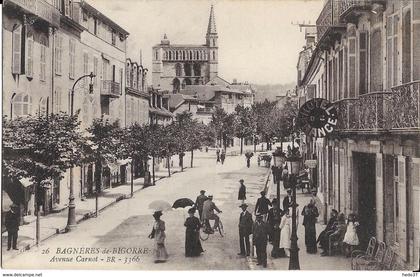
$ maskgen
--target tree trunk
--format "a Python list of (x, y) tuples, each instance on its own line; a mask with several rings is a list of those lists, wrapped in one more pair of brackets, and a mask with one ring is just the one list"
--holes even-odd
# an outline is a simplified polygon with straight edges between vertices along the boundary
[(283, 151), (283, 137), (280, 137), (280, 149), (282, 153)]
[(257, 146), (256, 142), (257, 142), (255, 138), (255, 135), (253, 138), (254, 149), (254, 153), (256, 153), (256, 144)]
[(243, 139), (241, 136), (240, 141), (241, 139), (240, 144), (241, 142), (240, 151), (241, 156), (243, 153)]
[(191, 162), (190, 167), (193, 168), (193, 150), (191, 150)]
[(183, 156), (184, 152), (181, 152), (179, 155), (179, 163), (180, 161), (181, 172), (183, 172)]
[(170, 164), (170, 157), (171, 156), (167, 155), (167, 161), (168, 173), (168, 177), (172, 176), (171, 175)]
[(134, 169), (134, 159), (132, 159), (131, 164), (131, 197), (133, 197), (134, 185), (134, 171), (133, 173)]
[(38, 201), (39, 203), (39, 192), (40, 184), (38, 183), (39, 184), (35, 184), (35, 193), (34, 191), (35, 204), (36, 220), (36, 245), (39, 246), (40, 240), (40, 211)]
[(153, 154), (152, 159), (152, 171), (153, 185), (155, 185), (155, 157)]
[(96, 192), (98, 192), (98, 193), (102, 191), (102, 163), (100, 161), (96, 161), (95, 164), (95, 184)]

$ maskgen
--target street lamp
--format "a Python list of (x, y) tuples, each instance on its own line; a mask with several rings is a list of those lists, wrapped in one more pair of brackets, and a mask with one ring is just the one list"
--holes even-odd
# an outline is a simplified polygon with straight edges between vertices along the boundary
[[(74, 193), (74, 184), (73, 171), (73, 167), (70, 167), (70, 190), (69, 195), (68, 216), (68, 220), (66, 228), (65, 229), (67, 233), (76, 227), (75, 207), (74, 198), (75, 200)], [(94, 75), (92, 71), (90, 74), (79, 77), (75, 82), (72, 87), (71, 94), (71, 102), (70, 113), (72, 117), (74, 114), (74, 90), (77, 83), (81, 80), (88, 77), (90, 78), (89, 91), (89, 93), (93, 93), (93, 88), (92, 79), (97, 76), (95, 75)]]
[(280, 208), (280, 178), (282, 171), (282, 165), (284, 164), (285, 158), (285, 153), (282, 151), (281, 151), (280, 147), (277, 147), (276, 152), (275, 150), (272, 154), (274, 163), (273, 172), (274, 176), (273, 177), (275, 184), (276, 182), (277, 188), (277, 195), (278, 205)]
[(296, 193), (297, 177), (299, 173), (300, 162), (301, 158), (298, 149), (293, 146), (287, 158), (287, 163), (289, 170), (289, 183), (292, 189), (292, 227), (291, 242), (291, 246), (289, 264), (289, 270), (300, 270), (299, 260), (299, 256), (298, 254), (299, 250), (297, 242), (298, 239), (297, 234), (297, 223), (296, 210), (297, 206), (296, 199)]

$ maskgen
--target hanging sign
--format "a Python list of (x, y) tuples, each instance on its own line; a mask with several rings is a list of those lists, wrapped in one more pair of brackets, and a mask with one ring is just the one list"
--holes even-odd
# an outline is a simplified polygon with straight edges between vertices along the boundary
[(313, 137), (318, 138), (324, 137), (331, 133), (334, 129), (337, 124), (338, 115), (335, 106), (327, 100), (322, 98), (315, 98), (305, 102), (299, 110), (298, 119), (298, 123), (301, 127), (304, 132), (309, 135)]

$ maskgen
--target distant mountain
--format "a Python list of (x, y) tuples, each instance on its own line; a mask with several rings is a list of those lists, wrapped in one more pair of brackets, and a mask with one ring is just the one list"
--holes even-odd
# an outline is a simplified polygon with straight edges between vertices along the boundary
[(288, 83), (286, 84), (264, 84), (266, 85), (252, 84), (252, 85), (256, 92), (255, 93), (255, 101), (257, 102), (261, 102), (265, 100), (266, 99), (272, 101), (276, 100), (276, 96), (285, 95), (286, 95), (287, 91), (295, 88), (296, 84), (297, 83)]

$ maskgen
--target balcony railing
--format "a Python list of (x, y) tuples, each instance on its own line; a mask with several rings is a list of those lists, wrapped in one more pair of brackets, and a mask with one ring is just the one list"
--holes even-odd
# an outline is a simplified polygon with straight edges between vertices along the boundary
[(341, 0), (340, 3), (340, 19), (343, 20), (354, 12), (366, 10), (370, 10), (371, 9), (373, 4), (377, 3), (382, 4), (386, 4), (386, 0)]
[(58, 10), (53, 6), (44, 0), (8, 0), (4, 3), (10, 2), (18, 6), (26, 11), (48, 22), (53, 26), (58, 27), (60, 24), (60, 14)]
[(394, 111), (390, 114), (391, 128), (397, 130), (403, 129), (408, 130), (420, 130), (420, 81), (413, 82), (394, 87), (392, 89), (392, 96), (390, 100), (390, 105)]
[(115, 98), (119, 97), (121, 92), (120, 88), (120, 84), (116, 82), (108, 80), (103, 80), (101, 83), (101, 91), (100, 89), (101, 96), (106, 96)]
[(362, 95), (357, 99), (344, 99), (336, 102), (338, 110), (339, 116), (336, 129), (340, 132), (350, 132), (354, 131), (361, 132), (382, 132), (386, 131), (401, 132), (420, 131), (420, 81), (413, 82), (392, 88), (392, 92), (375, 92)]
[(346, 26), (341, 26), (339, 25), (340, 7), (340, 1), (334, 0), (328, 0), (325, 4), (316, 22), (317, 27), (317, 31), (318, 41), (321, 42), (325, 40), (332, 29), (344, 27)]

